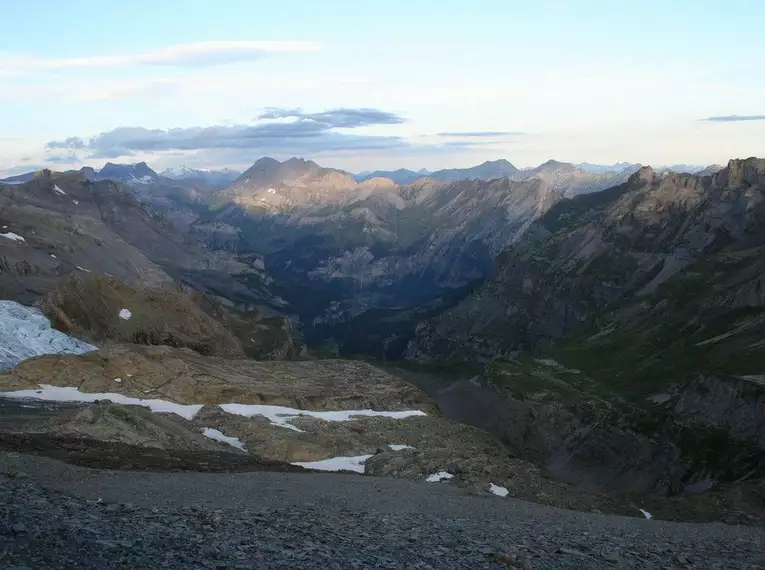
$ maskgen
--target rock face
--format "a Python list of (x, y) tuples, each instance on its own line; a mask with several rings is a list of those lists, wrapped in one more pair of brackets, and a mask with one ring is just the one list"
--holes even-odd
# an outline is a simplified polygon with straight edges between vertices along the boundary
[(26, 359), (45, 354), (81, 354), (97, 348), (51, 328), (50, 323), (39, 310), (21, 305), (12, 301), (0, 301), (0, 370), (9, 369)]
[[(765, 361), (761, 340), (765, 325), (761, 284), (764, 271), (765, 161), (758, 159), (732, 160), (725, 169), (709, 177), (670, 173), (659, 175), (644, 167), (622, 186), (556, 204), (527, 232), (525, 241), (502, 255), (491, 278), (459, 304), (419, 326), (416, 338), (407, 349), (411, 359), (510, 360), (497, 362), (504, 383), (532, 402), (537, 394), (550, 394), (553, 404), (545, 411), (534, 401), (535, 417), (553, 412), (552, 425), (572, 413), (567, 425), (580, 425), (589, 442), (606, 443), (599, 455), (644, 457), (646, 465), (664, 465), (665, 472), (636, 478), (659, 489), (693, 489), (742, 477), (763, 476), (762, 366)], [(522, 350), (533, 350), (537, 357), (557, 362), (563, 371), (538, 372), (539, 366), (523, 366)], [(544, 460), (554, 469), (557, 453), (545, 444)], [(560, 448), (583, 452), (575, 437)], [(590, 411), (578, 402), (584, 401), (603, 403)], [(570, 478), (597, 477), (598, 469), (583, 476), (570, 473)], [(571, 463), (557, 471), (565, 475)]]
[[(732, 161), (721, 173), (706, 177), (671, 173), (658, 177), (648, 166), (635, 173), (626, 184), (593, 195), (558, 203), (527, 233), (526, 240), (501, 256), (491, 278), (462, 303), (421, 328), (409, 355), (420, 353), (441, 357), (457, 356), (455, 350), (478, 356), (505, 355), (523, 345), (528, 347), (569, 334), (602, 309), (619, 304), (623, 313), (643, 308), (650, 295), (670, 294), (671, 284), (681, 282), (716, 263), (719, 270), (759, 259), (755, 248), (765, 245), (765, 236), (759, 234), (763, 195), (763, 160)], [(751, 271), (734, 274), (703, 273), (699, 278), (717, 289), (726, 288), (740, 278), (752, 283), (742, 282), (726, 294), (736, 296), (713, 303), (730, 307), (759, 303), (756, 295), (744, 302), (750, 288), (756, 288), (756, 273)], [(440, 337), (447, 343), (438, 348)], [(623, 317), (634, 321), (632, 313)]]
[(40, 301), (42, 310), (50, 317), (57, 328), (97, 342), (112, 341), (154, 345), (165, 345), (191, 348), (199, 353), (226, 356), (245, 356), (240, 340), (219, 322), (199, 307), (188, 293), (176, 287), (167, 289), (134, 287), (124, 284), (113, 278), (91, 275), (73, 277), (62, 281)]
[(127, 187), (111, 181), (90, 181), (78, 173), (56, 173), (41, 171), (31, 180), (22, 184), (2, 187), (0, 194), (0, 227), (22, 237), (24, 241), (14, 241), (4, 238), (0, 262), (0, 296), (31, 304), (63, 276), (78, 272), (113, 276), (126, 283), (155, 286), (177, 280), (204, 291), (215, 280), (215, 292), (224, 294), (240, 304), (271, 303), (262, 267), (224, 252), (213, 252), (181, 231), (156, 211), (136, 198)]
[[(143, 313), (154, 322), (150, 331), (133, 331), (147, 341), (155, 341), (160, 321), (183, 322), (182, 313), (187, 313), (186, 324), (203, 320), (196, 302), (181, 307), (172, 301), (172, 293), (160, 294), (158, 290), (178, 290), (181, 286), (198, 292), (210, 307), (226, 304), (225, 316), (237, 321), (239, 333), (231, 334), (219, 325), (215, 338), (229, 337), (229, 354), (242, 354), (241, 342), (233, 337), (246, 334), (246, 353), (256, 357), (291, 358), (300, 355), (303, 349), (283, 314), (284, 300), (274, 296), (261, 257), (255, 254), (240, 255), (224, 250), (212, 251), (137, 197), (148, 192), (161, 203), (168, 195), (180, 200), (189, 208), (196, 207), (172, 191), (162, 192), (162, 182), (134, 183), (130, 188), (109, 180), (90, 180), (78, 172), (64, 173), (41, 171), (24, 183), (3, 187), (0, 196), (0, 239), (0, 297), (32, 305), (57, 287), (65, 297), (58, 282), (76, 275), (102, 277), (102, 284), (114, 278), (124, 284), (92, 292), (99, 303), (91, 316), (104, 327), (104, 311), (109, 310), (109, 332), (127, 331), (138, 321), (114, 321), (122, 308), (117, 300), (127, 297), (145, 309), (160, 310), (158, 314)], [(192, 327), (187, 334), (177, 330), (171, 343), (185, 336), (184, 345), (209, 350), (212, 326)], [(81, 320), (86, 316), (89, 299), (81, 296), (79, 309), (73, 310)], [(140, 166), (115, 171), (140, 173)], [(132, 340), (120, 332), (115, 339)], [(109, 337), (104, 328), (97, 338)], [(222, 343), (212, 342), (219, 349)]]

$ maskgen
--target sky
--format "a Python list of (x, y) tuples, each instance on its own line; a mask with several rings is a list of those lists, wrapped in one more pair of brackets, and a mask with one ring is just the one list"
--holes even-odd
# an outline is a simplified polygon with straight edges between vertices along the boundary
[(3, 18), (0, 40), (0, 177), (48, 166), (56, 170), (144, 160), (157, 170), (172, 167), (245, 168), (262, 156), (311, 158), (323, 165), (350, 170), (463, 167), (503, 157), (521, 168), (551, 160), (608, 164), (624, 161), (656, 165), (725, 163), (728, 159), (765, 155), (765, 79), (760, 62), (765, 53), (765, 34), (761, 33), (765, 4), (760, 0), (695, 1), (511, 0), (264, 1), (254, 0), (66, 0), (2, 0)]

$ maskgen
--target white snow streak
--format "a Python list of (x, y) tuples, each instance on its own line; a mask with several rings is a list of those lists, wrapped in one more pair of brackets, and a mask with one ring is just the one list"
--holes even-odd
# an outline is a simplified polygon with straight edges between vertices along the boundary
[(0, 233), (0, 236), (4, 237), (10, 240), (18, 242), (23, 242), (27, 241), (21, 236), (15, 233), (11, 232), (6, 232), (8, 233)]
[(53, 188), (56, 193), (60, 195), (65, 196), (67, 195), (66, 192), (61, 189), (58, 185), (54, 184)]
[(211, 428), (203, 428), (203, 435), (208, 438), (224, 443), (225, 443), (242, 451), (245, 451), (245, 447), (243, 442), (237, 438), (233, 437), (227, 436), (218, 430)]
[(506, 497), (509, 493), (508, 489), (504, 487), (495, 485), (496, 484), (491, 483), (489, 489), (490, 492), (498, 496), (502, 497)]
[(122, 308), (119, 313), (119, 317), (124, 320), (129, 320), (132, 316), (132, 314), (130, 310)]
[(414, 449), (414, 447), (408, 445), (402, 444), (389, 444), (388, 447), (393, 451), (402, 451), (408, 449)]
[(174, 413), (188, 420), (192, 420), (204, 405), (184, 405), (158, 399), (139, 399), (116, 393), (84, 393), (73, 387), (59, 387), (40, 383), (40, 389), (21, 390), (8, 392), (0, 392), (0, 396), (18, 399), (34, 399), (46, 401), (91, 403), (100, 400), (110, 400), (115, 403), (126, 405), (135, 405), (149, 408), (154, 413)]
[(369, 459), (373, 455), (360, 455), (362, 456), (335, 457), (323, 460), (310, 462), (295, 462), (291, 464), (307, 468), (325, 471), (336, 471), (345, 470), (354, 471), (360, 473), (364, 473), (365, 469), (364, 462)]
[(296, 431), (303, 431), (289, 422), (301, 416), (308, 416), (327, 421), (349, 421), (355, 416), (369, 416), (386, 417), (394, 419), (402, 419), (414, 416), (426, 416), (421, 410), (395, 411), (354, 410), (332, 411), (321, 411), (301, 410), (283, 406), (239, 404), (233, 403), (231, 404), (221, 404), (220, 408), (229, 413), (249, 417), (258, 415), (266, 417), (274, 424)]
[(645, 510), (641, 509), (639, 509), (645, 518), (649, 520), (653, 518), (652, 514), (649, 512)]
[(85, 272), (90, 273), (91, 271), (92, 270), (86, 269), (80, 266), (76, 266), (77, 269), (82, 271)]
[(439, 482), (443, 480), (446, 480), (454, 478), (454, 475), (445, 471), (441, 471), (430, 475), (426, 478), (426, 482), (432, 483), (435, 482)]

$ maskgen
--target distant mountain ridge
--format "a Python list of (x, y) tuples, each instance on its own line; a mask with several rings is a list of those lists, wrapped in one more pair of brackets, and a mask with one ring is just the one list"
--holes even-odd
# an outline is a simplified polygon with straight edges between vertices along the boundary
[(386, 178), (391, 180), (397, 184), (409, 184), (431, 173), (427, 171), (414, 171), (403, 168), (395, 170), (382, 170), (360, 173), (355, 176), (356, 182), (363, 182), (366, 180), (374, 178)]
[(160, 176), (178, 181), (197, 181), (214, 186), (224, 186), (233, 182), (241, 173), (233, 169), (225, 168), (218, 170), (213, 169), (207, 170), (190, 168), (185, 166), (181, 166), (176, 168), (167, 169), (161, 172)]
[(509, 161), (503, 159), (492, 161), (487, 161), (474, 167), (457, 169), (447, 169), (435, 171), (429, 174), (427, 178), (440, 182), (453, 182), (459, 180), (475, 179), (488, 180), (512, 176), (520, 171)]

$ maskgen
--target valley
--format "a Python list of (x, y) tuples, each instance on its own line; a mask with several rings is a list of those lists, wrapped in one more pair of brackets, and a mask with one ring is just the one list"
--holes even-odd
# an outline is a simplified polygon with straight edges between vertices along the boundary
[[(659, 518), (752, 524), (765, 514), (761, 500), (765, 452), (760, 330), (765, 164), (762, 159), (733, 160), (718, 172), (691, 174), (637, 167), (597, 173), (553, 160), (524, 172), (504, 160), (465, 170), (428, 173), (411, 180), (353, 175), (302, 159), (278, 160), (263, 158), (243, 173), (155, 172), (144, 163), (62, 173), (42, 171), (0, 187), (0, 220), (6, 232), (0, 252), (0, 289), (6, 301), (38, 306), (54, 327), (50, 330), (15, 305), (0, 339), (7, 351), (0, 386), (7, 396), (71, 404), (1, 428), (0, 441), (7, 451), (29, 449), (85, 465), (106, 445), (134, 467), (164, 451), (164, 465), (225, 465), (256, 469), (336, 461), (364, 474), (418, 480), (443, 472), (474, 493), (504, 488), (510, 496), (568, 508), (640, 516), (641, 508)], [(88, 344), (71, 354), (42, 348), (35, 354), (14, 347), (19, 330), (34, 330), (41, 340), (67, 334)], [(231, 406), (252, 406), (251, 415), (226, 413)], [(297, 414), (285, 427), (278, 408)], [(342, 423), (323, 419), (321, 414), (346, 414)], [(196, 409), (191, 416), (155, 412)], [(363, 409), (391, 417), (363, 417)]]

